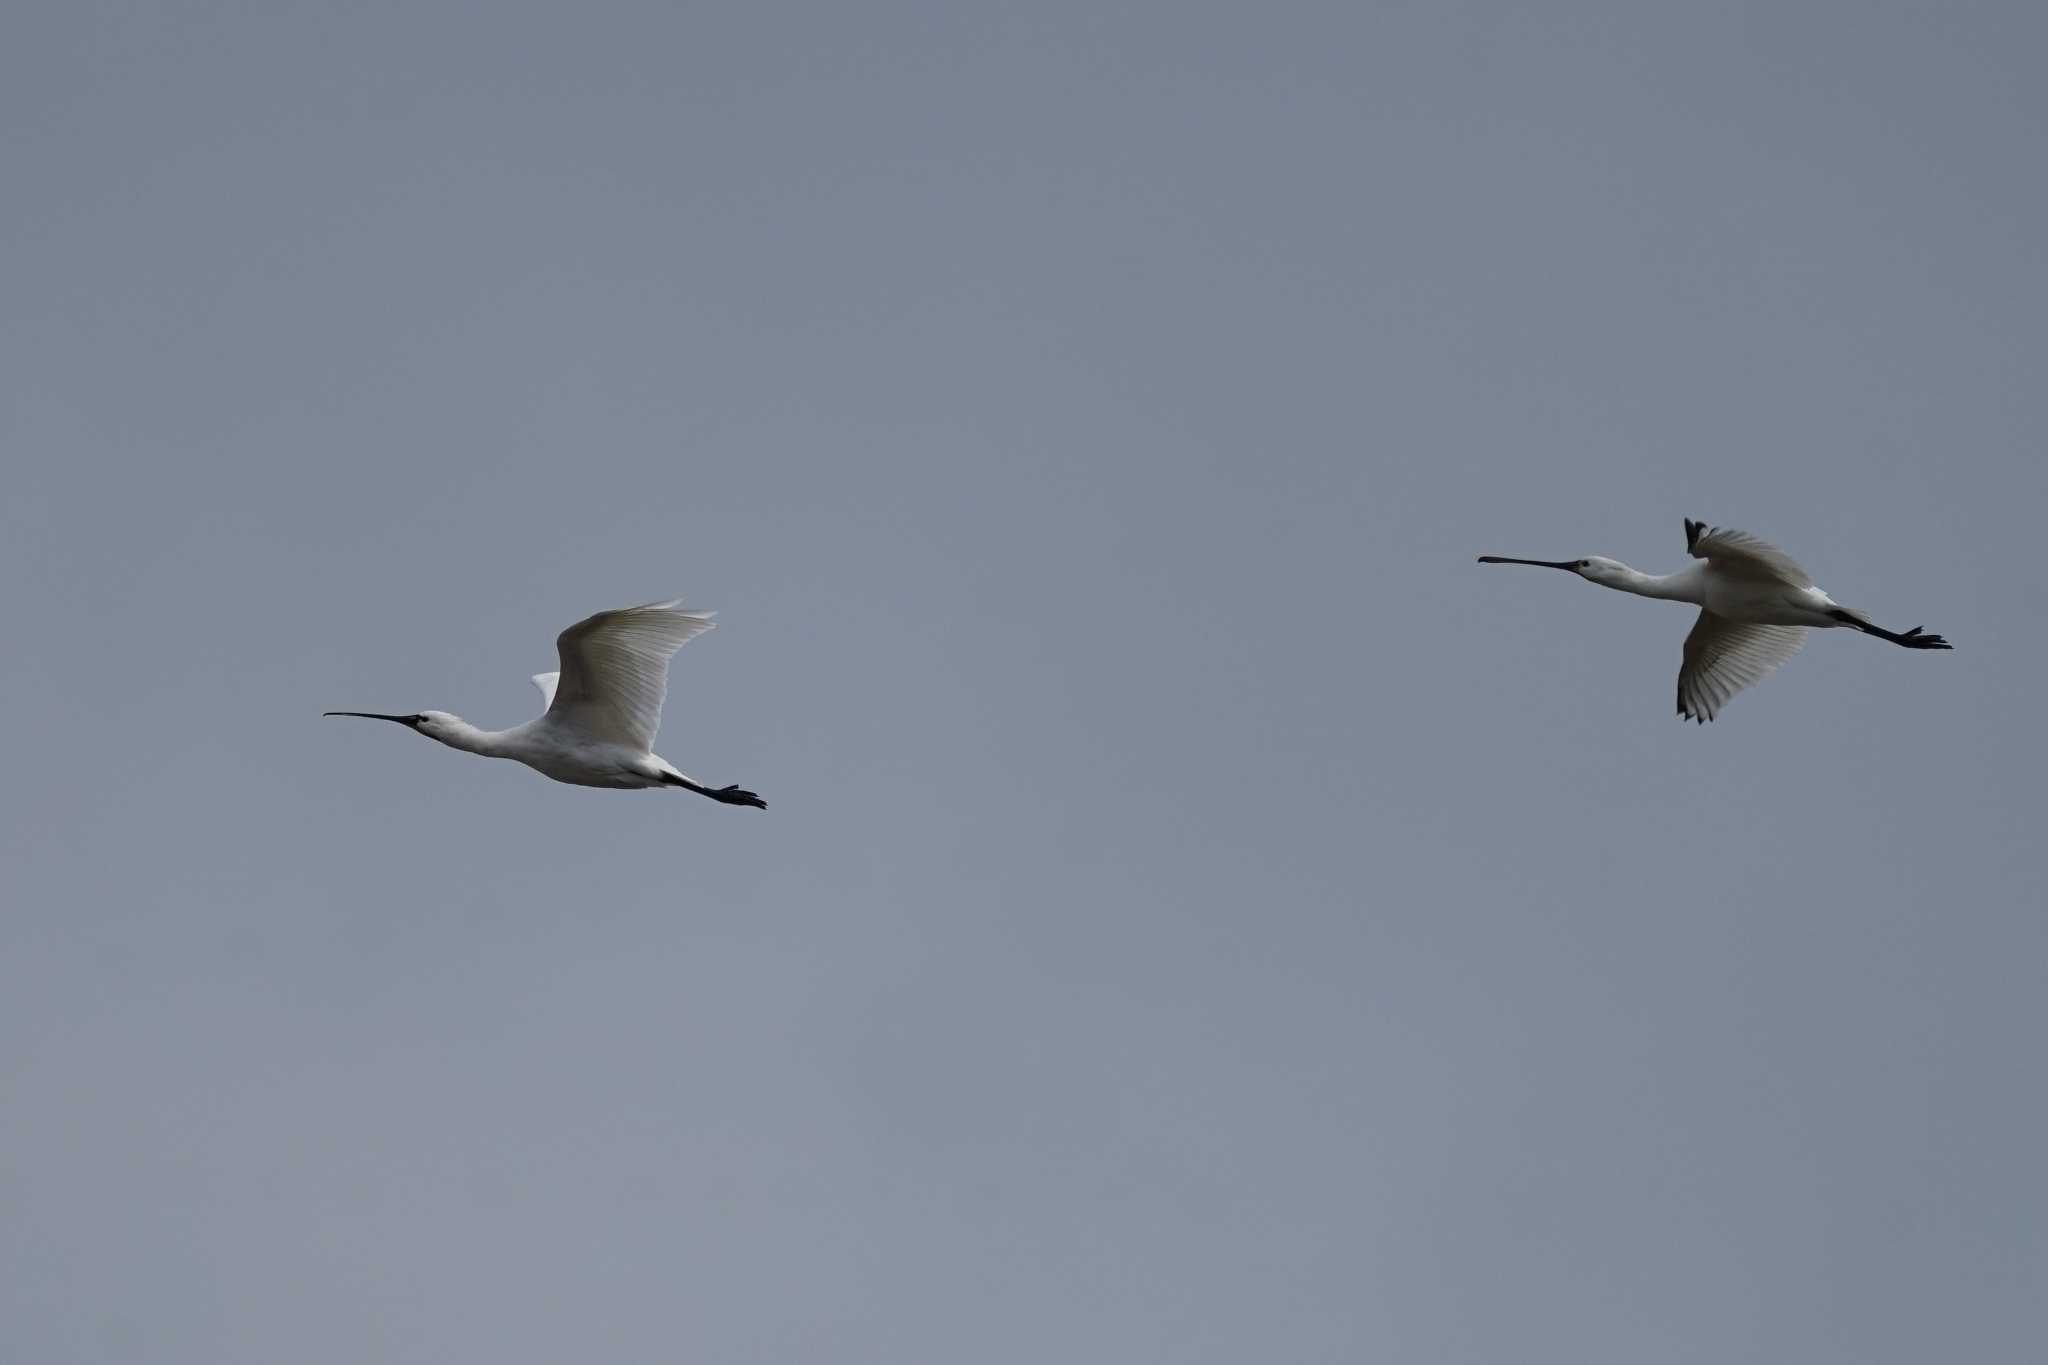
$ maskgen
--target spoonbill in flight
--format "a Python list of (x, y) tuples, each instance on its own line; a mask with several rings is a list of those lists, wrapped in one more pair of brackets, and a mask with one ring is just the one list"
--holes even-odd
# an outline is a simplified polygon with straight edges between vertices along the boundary
[(1593, 583), (1642, 596), (1698, 604), (1702, 610), (1685, 642), (1677, 688), (1677, 714), (1700, 723), (1713, 719), (1735, 694), (1759, 681), (1792, 656), (1803, 644), (1807, 628), (1848, 627), (1913, 650), (1947, 650), (1952, 647), (1939, 635), (1922, 634), (1920, 626), (1898, 634), (1875, 625), (1860, 612), (1839, 605), (1789, 556), (1753, 534), (1685, 519), (1688, 552), (1701, 562), (1662, 576), (1643, 573), (1613, 559), (1596, 556), (1567, 561), (1548, 561), (1481, 555), (1479, 563), (1525, 564), (1571, 571)]
[(506, 730), (486, 732), (447, 712), (429, 711), (406, 715), (344, 711), (324, 712), (329, 716), (355, 716), (396, 722), (450, 747), (485, 756), (515, 759), (563, 783), (608, 788), (681, 787), (723, 803), (766, 809), (761, 797), (732, 785), (714, 789), (694, 781), (651, 751), (666, 692), (669, 660), (683, 643), (713, 627), (712, 613), (681, 610), (679, 600), (597, 613), (563, 631), (557, 638), (560, 671), (533, 675), (547, 708), (541, 716)]

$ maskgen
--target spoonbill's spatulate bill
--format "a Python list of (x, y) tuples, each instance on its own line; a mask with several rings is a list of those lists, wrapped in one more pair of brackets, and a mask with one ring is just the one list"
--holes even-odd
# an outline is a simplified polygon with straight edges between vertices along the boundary
[(632, 789), (666, 786), (681, 787), (726, 804), (766, 808), (761, 797), (732, 785), (715, 789), (696, 782), (650, 751), (665, 699), (669, 660), (685, 641), (713, 628), (712, 613), (681, 610), (678, 600), (598, 613), (568, 628), (557, 637), (560, 671), (533, 676), (547, 708), (540, 717), (503, 731), (484, 731), (449, 713), (434, 710), (407, 715), (333, 710), (323, 714), (394, 721), (451, 747), (486, 756), (515, 759), (556, 780), (583, 786)]
[(1701, 723), (1713, 719), (1735, 694), (1766, 677), (1802, 646), (1807, 628), (1850, 628), (1913, 650), (1950, 650), (1942, 636), (1922, 633), (1920, 626), (1899, 634), (1878, 627), (1858, 611), (1842, 607), (1814, 583), (1810, 575), (1786, 554), (1752, 534), (1686, 519), (1687, 552), (1702, 562), (1662, 576), (1645, 574), (1615, 560), (1596, 556), (1563, 562), (1485, 555), (1478, 562), (1522, 564), (1566, 570), (1600, 585), (1642, 596), (1697, 604), (1702, 610), (1685, 642), (1677, 689), (1677, 714)]

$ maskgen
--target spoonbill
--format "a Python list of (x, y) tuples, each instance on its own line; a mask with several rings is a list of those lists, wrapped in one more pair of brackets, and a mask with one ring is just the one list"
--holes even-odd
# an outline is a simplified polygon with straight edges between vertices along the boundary
[(1924, 634), (1919, 626), (1900, 634), (1885, 630), (1857, 611), (1838, 605), (1790, 556), (1753, 534), (1685, 519), (1688, 554), (1701, 561), (1666, 575), (1647, 575), (1613, 559), (1596, 556), (1563, 562), (1484, 555), (1477, 562), (1533, 565), (1570, 571), (1593, 583), (1642, 596), (1697, 604), (1702, 609), (1686, 640), (1677, 685), (1677, 715), (1705, 724), (1737, 693), (1766, 677), (1802, 647), (1807, 629), (1847, 627), (1913, 650), (1948, 650), (1952, 647), (1940, 635)]
[(556, 639), (560, 670), (532, 676), (547, 709), (538, 718), (502, 731), (485, 731), (448, 712), (429, 711), (407, 715), (328, 710), (325, 716), (354, 716), (395, 722), (448, 746), (476, 754), (518, 760), (554, 780), (576, 785), (621, 789), (678, 786), (723, 803), (766, 809), (758, 795), (731, 785), (713, 789), (697, 782), (651, 751), (666, 693), (669, 661), (682, 644), (713, 627), (712, 612), (682, 610), (679, 599), (597, 613), (565, 629)]

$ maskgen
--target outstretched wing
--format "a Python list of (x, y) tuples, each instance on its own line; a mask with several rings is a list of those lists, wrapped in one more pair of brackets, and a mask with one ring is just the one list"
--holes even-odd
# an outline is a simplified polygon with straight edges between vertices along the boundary
[[(712, 613), (680, 610), (679, 600), (598, 613), (564, 630), (557, 639), (560, 666), (547, 714), (561, 725), (594, 739), (620, 743), (648, 751), (659, 726), (670, 658), (683, 643), (713, 627)], [(534, 679), (546, 692), (545, 674)]]
[(1772, 580), (1794, 588), (1813, 587), (1812, 577), (1787, 554), (1753, 534), (1729, 528), (1711, 527), (1700, 521), (1685, 519), (1689, 555), (1710, 561), (1716, 567), (1739, 576)]
[(1703, 609), (1684, 644), (1682, 668), (1677, 683), (1677, 714), (1700, 723), (1713, 719), (1736, 693), (1762, 680), (1799, 650), (1805, 640), (1806, 628), (1733, 622)]

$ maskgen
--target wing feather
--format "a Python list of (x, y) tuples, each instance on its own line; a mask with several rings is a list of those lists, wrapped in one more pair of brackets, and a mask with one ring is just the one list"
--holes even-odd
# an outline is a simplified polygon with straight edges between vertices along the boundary
[(1793, 587), (1813, 587), (1813, 580), (1803, 567), (1782, 551), (1754, 534), (1730, 528), (1713, 527), (1688, 518), (1685, 523), (1689, 555), (1707, 560), (1716, 567), (1739, 576), (1772, 580)]
[(590, 737), (649, 750), (660, 725), (670, 657), (689, 639), (713, 628), (712, 613), (682, 610), (678, 600), (598, 613), (564, 630), (556, 640), (561, 668), (546, 713), (557, 722)]
[(1713, 719), (1735, 694), (1762, 680), (1799, 650), (1805, 640), (1806, 628), (1733, 622), (1703, 609), (1684, 644), (1682, 668), (1677, 683), (1677, 714), (1700, 723)]

